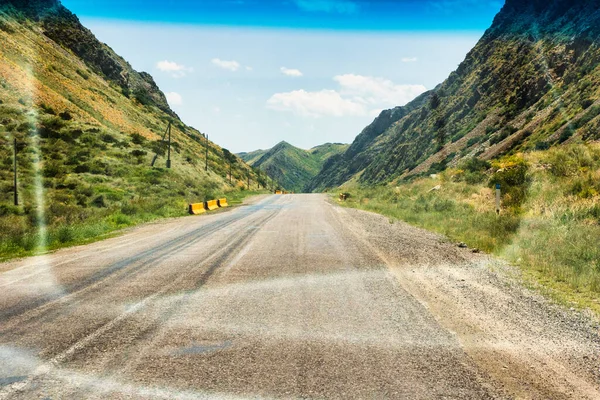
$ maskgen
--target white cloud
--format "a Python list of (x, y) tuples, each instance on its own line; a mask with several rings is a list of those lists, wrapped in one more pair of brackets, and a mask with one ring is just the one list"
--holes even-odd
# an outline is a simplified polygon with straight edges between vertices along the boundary
[(301, 77), (304, 75), (303, 74), (300, 70), (296, 69), (289, 69), (285, 67), (281, 67), (280, 70), (284, 75), (292, 77)]
[(267, 107), (273, 110), (280, 111), (289, 111), (301, 116), (309, 117), (330, 116), (334, 116), (338, 117), (356, 115), (364, 115), (366, 111), (363, 105), (355, 102), (350, 99), (345, 99), (337, 92), (333, 90), (324, 90), (316, 92), (308, 92), (304, 90), (297, 90), (291, 92), (274, 94), (267, 102)]
[(188, 72), (193, 72), (193, 68), (178, 64), (175, 62), (166, 60), (160, 61), (155, 66), (161, 71), (169, 73), (172, 77), (179, 78), (184, 77)]
[(339, 90), (325, 90), (310, 92), (303, 90), (274, 94), (267, 102), (267, 107), (273, 110), (293, 112), (298, 115), (308, 117), (333, 116), (337, 117), (350, 116), (376, 116), (384, 109), (404, 105), (427, 90), (423, 85), (398, 85), (388, 79), (351, 74), (346, 74), (333, 77), (339, 85)]
[(218, 58), (215, 58), (211, 60), (212, 64), (221, 68), (224, 69), (234, 72), (240, 69), (241, 65), (240, 63), (234, 60), (230, 61), (222, 60)]
[(417, 57), (405, 57), (400, 60), (404, 63), (411, 63), (419, 61)]
[(369, 104), (381, 106), (402, 106), (427, 90), (423, 85), (399, 85), (389, 80), (382, 78), (350, 74), (335, 76), (334, 80), (340, 84), (341, 88), (341, 95), (358, 97)]
[(294, 3), (302, 10), (312, 12), (321, 12), (345, 14), (353, 14), (359, 12), (359, 6), (356, 2), (348, 0), (294, 0)]
[(174, 92), (170, 92), (165, 94), (169, 105), (174, 106), (181, 105), (183, 104), (183, 100), (182, 96), (178, 93)]

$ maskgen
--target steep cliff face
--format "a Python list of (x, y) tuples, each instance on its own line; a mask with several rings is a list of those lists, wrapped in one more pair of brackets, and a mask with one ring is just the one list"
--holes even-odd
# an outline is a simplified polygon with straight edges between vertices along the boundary
[(406, 106), (383, 111), (374, 121), (361, 132), (350, 146), (347, 151), (333, 156), (326, 161), (322, 169), (317, 176), (312, 179), (307, 186), (308, 190), (312, 191), (323, 188), (336, 186), (346, 181), (356, 174), (365, 169), (382, 149), (378, 145), (378, 140), (386, 131), (416, 108), (422, 105), (429, 97), (429, 93), (425, 93)]
[[(509, 0), (496, 17), (492, 26), (456, 70), (437, 88), (407, 105), (408, 112), (382, 134), (369, 140), (363, 148), (380, 150), (345, 154), (331, 161), (312, 183), (312, 189), (319, 189), (339, 185), (354, 177), (367, 184), (391, 181), (422, 173), (435, 172), (466, 157), (493, 158), (508, 152), (541, 148), (577, 140), (593, 140), (598, 138), (599, 115), (600, 51), (597, 44), (600, 34), (600, 3), (595, 0), (572, 1), (564, 0), (535, 1)], [(364, 140), (360, 135), (348, 152)], [(349, 167), (354, 159), (361, 159), (360, 165)]]
[(108, 46), (97, 39), (92, 32), (82, 25), (77, 16), (64, 7), (58, 0), (6, 0), (0, 7), (6, 13), (17, 17), (22, 16), (39, 22), (44, 35), (79, 57), (92, 70), (119, 86), (124, 94), (128, 97), (132, 97), (145, 104), (152, 104), (172, 116), (176, 115), (170, 108), (165, 97), (149, 74), (135, 71), (123, 58), (119, 56)]

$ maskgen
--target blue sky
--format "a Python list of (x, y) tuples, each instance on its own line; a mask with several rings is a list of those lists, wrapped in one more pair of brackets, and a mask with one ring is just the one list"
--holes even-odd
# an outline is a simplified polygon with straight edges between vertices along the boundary
[(283, 139), (305, 149), (326, 142), (351, 142), (380, 110), (404, 104), (419, 94), (443, 81), (458, 65), (484, 32), (502, 5), (499, 1), (475, 0), (380, 0), (376, 1), (356, 0), (201, 0), (197, 1), (87, 0), (64, 0), (63, 4), (76, 13), (87, 27), (139, 70), (150, 72), (167, 96), (172, 107), (185, 122), (210, 135), (215, 142), (236, 152), (270, 147)]

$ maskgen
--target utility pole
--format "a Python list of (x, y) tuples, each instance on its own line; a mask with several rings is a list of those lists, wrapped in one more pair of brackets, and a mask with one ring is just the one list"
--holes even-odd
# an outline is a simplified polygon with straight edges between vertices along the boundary
[(232, 162), (233, 161), (229, 160), (229, 170), (230, 186), (232, 183)]
[(206, 134), (206, 138), (205, 155), (205, 171), (208, 171), (208, 145), (209, 141), (208, 138), (208, 134)]
[(171, 167), (171, 122), (169, 122), (168, 129), (168, 149), (167, 168), (170, 169)]
[(14, 205), (17, 206), (19, 205), (18, 194), (18, 188), (17, 183), (18, 185), (17, 178), (17, 140), (18, 139), (14, 138)]
[(248, 190), (250, 190), (250, 171), (249, 169), (247, 173), (248, 181)]
[[(161, 144), (164, 143), (168, 133), (169, 136), (169, 155), (167, 163), (167, 168), (170, 168), (170, 139), (171, 123), (170, 121), (166, 131), (161, 140)], [(151, 163), (151, 167), (154, 167), (159, 155), (158, 151), (153, 158), (152, 162)]]

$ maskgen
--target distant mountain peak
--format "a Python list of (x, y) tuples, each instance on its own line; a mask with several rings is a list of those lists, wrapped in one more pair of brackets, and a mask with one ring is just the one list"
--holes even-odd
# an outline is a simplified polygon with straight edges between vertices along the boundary
[(304, 190), (309, 182), (320, 170), (325, 162), (330, 158), (344, 151), (349, 146), (342, 144), (324, 144), (308, 150), (301, 149), (294, 146), (285, 141), (282, 141), (270, 149), (247, 152), (238, 154), (242, 159), (254, 167), (259, 168), (286, 189), (300, 192)]

